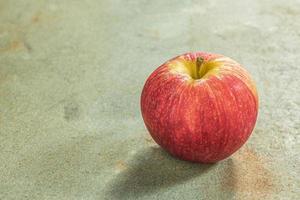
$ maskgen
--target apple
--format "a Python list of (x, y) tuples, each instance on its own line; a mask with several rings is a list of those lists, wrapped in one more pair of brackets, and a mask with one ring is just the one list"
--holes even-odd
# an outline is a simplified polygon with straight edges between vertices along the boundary
[(247, 71), (238, 63), (232, 59), (221, 55), (203, 52), (196, 52), (194, 53), (187, 53), (176, 57), (163, 64), (154, 71), (148, 78), (144, 86), (141, 96), (141, 112), (145, 125), (155, 142), (172, 155), (178, 158), (194, 162), (209, 163), (213, 163), (219, 161), (228, 157), (240, 148), (248, 139), (255, 125), (258, 112), (258, 96), (254, 82)]

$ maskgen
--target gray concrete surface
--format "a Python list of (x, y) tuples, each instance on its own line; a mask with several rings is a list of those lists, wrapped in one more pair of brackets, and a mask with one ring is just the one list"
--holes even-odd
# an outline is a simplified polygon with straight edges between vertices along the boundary
[[(168, 1), (156, 0), (152, 1), (90, 0), (81, 1), (61, 0), (44, 1), (34, 0), (0, 0), (0, 199), (224, 199), (300, 199), (300, 119), (300, 60), (300, 2), (289, 0), (282, 1), (240, 0), (225, 1), (207, 0)], [(139, 110), (139, 98), (144, 81), (153, 70), (167, 59), (182, 53), (199, 50), (220, 53), (236, 59), (248, 69), (257, 83), (260, 99), (260, 110), (257, 125), (248, 143), (230, 158), (211, 166), (183, 162), (170, 157), (153, 142), (145, 129)]]

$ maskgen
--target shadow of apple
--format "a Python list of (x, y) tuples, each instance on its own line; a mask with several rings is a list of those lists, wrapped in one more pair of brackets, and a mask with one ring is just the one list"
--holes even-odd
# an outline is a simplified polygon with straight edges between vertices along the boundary
[(214, 165), (210, 164), (206, 164), (192, 163), (180, 160), (177, 159), (171, 156), (160, 148), (156, 147), (152, 147), (143, 150), (134, 155), (134, 157), (129, 163), (126, 169), (116, 176), (107, 186), (107, 194), (110, 199), (134, 199), (149, 193), (178, 184), (182, 183), (192, 178), (200, 176), (210, 170)]

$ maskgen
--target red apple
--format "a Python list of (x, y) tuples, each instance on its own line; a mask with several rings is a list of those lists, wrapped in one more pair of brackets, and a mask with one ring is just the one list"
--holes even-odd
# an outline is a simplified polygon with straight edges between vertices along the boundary
[(248, 139), (255, 125), (258, 111), (258, 97), (254, 83), (247, 71), (241, 67), (239, 63), (227, 57), (220, 55), (202, 52), (188, 53), (174, 58), (168, 61), (156, 69), (147, 80), (144, 86), (141, 96), (141, 108), (143, 119), (148, 130), (153, 138), (160, 146), (171, 154), (181, 159), (195, 162), (210, 163), (216, 162), (226, 158), (239, 149)]

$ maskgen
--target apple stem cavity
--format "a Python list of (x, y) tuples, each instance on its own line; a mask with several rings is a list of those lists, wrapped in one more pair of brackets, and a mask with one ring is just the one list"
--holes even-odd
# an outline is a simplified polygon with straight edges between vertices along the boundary
[(204, 65), (204, 58), (201, 57), (197, 57), (196, 62), (196, 68), (195, 79), (200, 79), (205, 73), (205, 69), (202, 69), (206, 67), (202, 65)]

